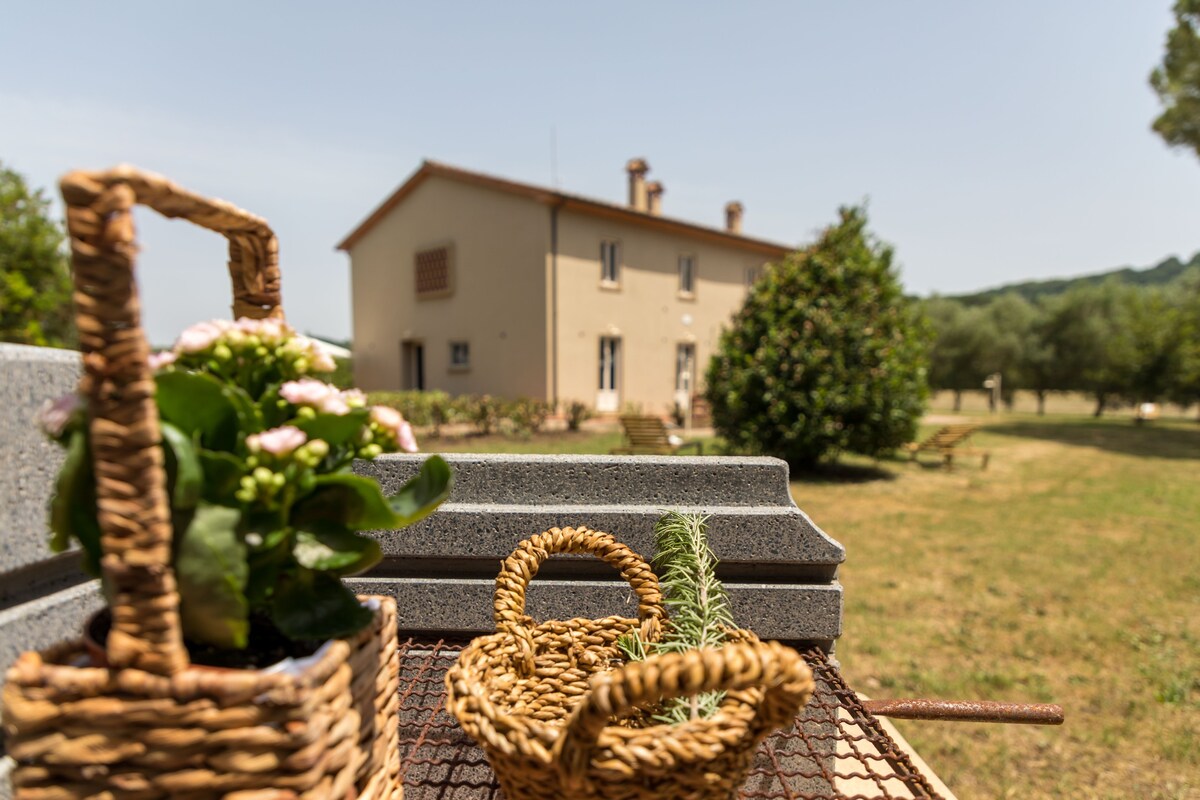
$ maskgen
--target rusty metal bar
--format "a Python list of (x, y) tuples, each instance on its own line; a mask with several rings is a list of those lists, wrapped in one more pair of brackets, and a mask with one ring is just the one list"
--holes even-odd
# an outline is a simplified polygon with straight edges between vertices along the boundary
[(1027, 704), (990, 701), (949, 701), (912, 698), (889, 700), (863, 700), (862, 705), (871, 715), (905, 719), (945, 721), (961, 721), (1024, 724), (1061, 725), (1065, 721), (1062, 706), (1050, 704)]

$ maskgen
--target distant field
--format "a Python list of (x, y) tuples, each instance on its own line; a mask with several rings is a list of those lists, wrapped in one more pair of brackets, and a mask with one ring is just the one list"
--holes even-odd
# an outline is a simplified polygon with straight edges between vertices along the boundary
[[(1046, 413), (1053, 415), (1091, 415), (1095, 406), (1095, 400), (1081, 393), (1053, 393), (1047, 396)], [(988, 413), (987, 395), (981, 391), (963, 392), (962, 401), (962, 412), (968, 414)], [(1013, 412), (1034, 414), (1037, 408), (1035, 393), (1019, 390), (1015, 395)], [(952, 411), (953, 407), (953, 392), (934, 392), (930, 404), (930, 412)], [(1197, 410), (1194, 406), (1187, 410), (1172, 404), (1163, 404), (1159, 411), (1164, 418), (1196, 418)], [(1132, 419), (1135, 409), (1126, 407), (1105, 411), (1104, 417)]]
[[(1200, 790), (1200, 426), (1189, 420), (1135, 426), (1125, 413), (1095, 421), (1086, 415), (974, 414), (986, 427), (974, 444), (993, 453), (987, 472), (970, 458), (952, 472), (919, 464), (848, 459), (849, 468), (833, 475), (794, 476), (793, 492), (799, 506), (848, 550), (841, 576), (846, 595), (845, 631), (837, 654), (851, 685), (876, 698), (925, 697), (1061, 703), (1068, 719), (1063, 728), (898, 721), (904, 734), (962, 800), (1001, 798), (1130, 798), (1197, 800)], [(448, 451), (604, 453), (617, 443), (619, 433), (538, 434), (525, 440), (496, 437), (443, 440)], [(444, 449), (437, 440), (424, 440), (426, 451)]]

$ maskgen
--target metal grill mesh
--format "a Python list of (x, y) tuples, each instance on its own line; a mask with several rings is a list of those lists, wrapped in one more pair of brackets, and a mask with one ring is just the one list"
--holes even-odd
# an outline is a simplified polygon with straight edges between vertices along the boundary
[[(760, 746), (751, 772), (738, 797), (789, 800), (863, 800), (938, 797), (932, 786), (869, 713), (821, 651), (815, 648), (803, 652), (816, 678), (816, 693), (792, 728), (774, 735)], [(499, 800), (502, 796), (482, 752), (445, 710), (444, 675), (465, 643), (459, 641), (409, 639), (401, 644), (400, 752), (406, 800), (476, 800)]]

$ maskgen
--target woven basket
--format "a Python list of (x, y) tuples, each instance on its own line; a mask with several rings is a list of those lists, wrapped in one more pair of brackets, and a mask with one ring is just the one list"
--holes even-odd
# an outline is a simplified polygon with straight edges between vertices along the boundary
[[(637, 629), (645, 640), (657, 641), (665, 616), (657, 580), (646, 562), (610, 535), (581, 528), (554, 528), (522, 542), (503, 564), (496, 583), (495, 608), (496, 633), (473, 640), (447, 674), (448, 706), (466, 732), (481, 744), (508, 800), (687, 798), (701, 800), (732, 797), (743, 780), (759, 742), (774, 729), (788, 725), (813, 692), (812, 674), (799, 654), (779, 644), (762, 642), (747, 630), (730, 631), (730, 642), (721, 648), (653, 656), (643, 662), (624, 662), (615, 644), (618, 636)], [(639, 618), (576, 619), (535, 624), (524, 612), (526, 588), (543, 561), (554, 553), (590, 553), (618, 569), (637, 595)], [(726, 697), (715, 716), (674, 725), (653, 724), (648, 713), (662, 700), (725, 689)]]
[(277, 242), (266, 222), (224, 202), (198, 197), (157, 176), (122, 167), (104, 173), (69, 173), (62, 181), (73, 255), (76, 309), (85, 369), (79, 388), (88, 399), (105, 579), (111, 594), (112, 628), (106, 642), (107, 668), (92, 667), (80, 641), (22, 655), (8, 673), (2, 700), (7, 753), (17, 762), (11, 778), (17, 800), (55, 800), (59, 798), (280, 800), (284, 798), (401, 800), (397, 746), (398, 675), (395, 602), (390, 598), (364, 599), (378, 611), (371, 627), (350, 638), (329, 642), (296, 673), (191, 667), (183, 642), (178, 612), (179, 599), (170, 562), (172, 535), (152, 377), (133, 272), (136, 247), (131, 209), (140, 202), (169, 217), (182, 217), (228, 237), (235, 317), (281, 317)]

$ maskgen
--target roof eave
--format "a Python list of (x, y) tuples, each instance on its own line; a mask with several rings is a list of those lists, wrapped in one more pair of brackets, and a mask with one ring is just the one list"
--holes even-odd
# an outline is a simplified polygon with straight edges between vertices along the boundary
[(538, 202), (601, 217), (633, 223), (641, 226), (682, 233), (712, 242), (775, 257), (781, 257), (795, 248), (772, 242), (631, 209), (483, 174), (425, 160), (419, 168), (337, 245), (336, 249), (348, 252), (379, 222), (430, 176), (439, 176), (469, 184), (480, 186), (523, 196)]

